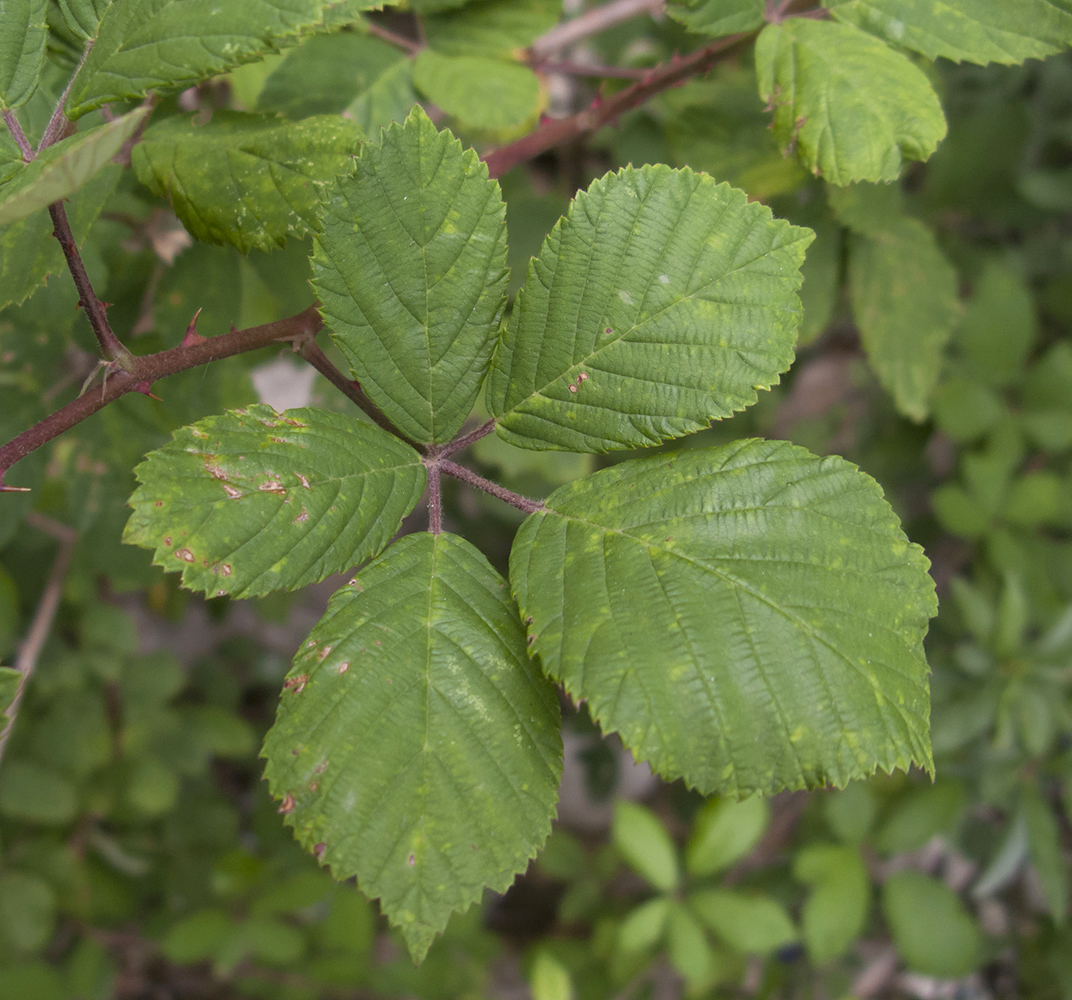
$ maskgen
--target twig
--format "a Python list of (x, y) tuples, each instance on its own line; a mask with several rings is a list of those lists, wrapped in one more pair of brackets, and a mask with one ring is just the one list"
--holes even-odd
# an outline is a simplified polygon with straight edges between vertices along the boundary
[(593, 35), (640, 15), (661, 13), (665, 8), (665, 0), (612, 0), (607, 3), (589, 10), (577, 17), (559, 24), (534, 41), (530, 48), (533, 57), (539, 60)]
[(123, 368), (131, 356), (112, 330), (106, 316), (106, 308), (95, 293), (77, 248), (62, 202), (55, 202), (48, 207), (54, 226), (54, 235), (60, 244), (79, 295), (79, 303), (86, 312), (103, 357), (110, 361), (118, 361)]
[(495, 419), (491, 419), (473, 431), (439, 447), (436, 454), (440, 457), (444, 458), (463, 450), (492, 432), (496, 426)]
[(754, 32), (725, 37), (684, 57), (677, 57), (652, 69), (643, 79), (606, 99), (597, 97), (588, 108), (567, 118), (546, 120), (531, 133), (512, 143), (483, 155), (492, 178), (500, 177), (514, 167), (559, 145), (600, 129), (616, 120), (622, 114), (643, 104), (656, 94), (689, 78), (706, 72), (719, 62), (745, 47), (756, 36)]
[(20, 150), (23, 156), (23, 160), (28, 163), (34, 159), (36, 155), (33, 148), (22, 129), (16, 114), (13, 110), (5, 110), (2, 114), (3, 119)]
[(270, 323), (209, 338), (197, 337), (188, 339), (179, 347), (140, 357), (130, 356), (128, 368), (109, 375), (101, 391), (93, 391), (80, 396), (4, 445), (0, 449), (0, 492), (16, 489), (3, 486), (3, 475), (16, 462), (120, 397), (132, 391), (147, 393), (154, 382), (201, 365), (285, 341), (300, 342), (314, 337), (323, 325), (315, 307), (311, 306), (300, 314)]
[(401, 49), (411, 55), (417, 54), (423, 47), (421, 43), (407, 38), (371, 21), (367, 21), (364, 26), (369, 33)]
[(307, 340), (302, 345), (300, 352), (301, 356), (353, 402), (380, 427), (420, 451), (422, 446), (405, 435), (376, 405), (365, 393), (358, 381), (347, 378), (327, 357), (314, 340)]
[(7, 721), (6, 726), (0, 734), (0, 760), (14, 726), (19, 707), (27, 685), (35, 669), (59, 607), (64, 582), (77, 536), (75, 529), (32, 511), (27, 517), (27, 522), (57, 539), (59, 546), (45, 588), (39, 601), (28, 633), (19, 651), (14, 667), (21, 674), (14, 698), (3, 715)]
[(650, 70), (646, 68), (627, 68), (585, 64), (569, 61), (559, 61), (547, 60), (539, 61), (532, 59), (529, 64), (534, 68), (544, 73), (555, 73), (574, 76), (610, 79), (621, 79), (640, 80), (647, 76)]
[(437, 466), (443, 472), (489, 494), (526, 513), (532, 513), (543, 509), (543, 503), (524, 497), (505, 488), (449, 460), (440, 459)]

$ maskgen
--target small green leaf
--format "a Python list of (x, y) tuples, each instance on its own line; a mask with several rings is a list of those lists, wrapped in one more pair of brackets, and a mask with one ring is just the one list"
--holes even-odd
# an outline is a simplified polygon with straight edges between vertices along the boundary
[(489, 130), (517, 130), (535, 119), (542, 107), (543, 94), (538, 77), (530, 68), (512, 61), (481, 56), (450, 56), (427, 48), (421, 51), (413, 63), (413, 82), (417, 89), (438, 106), (470, 128)]
[(148, 109), (137, 109), (117, 119), (63, 140), (45, 149), (17, 175), (0, 186), (0, 225), (7, 225), (27, 217), (73, 194), (104, 169), (148, 115)]
[(438, 52), (448, 55), (473, 55), (506, 54), (529, 47), (537, 38), (555, 26), (563, 12), (561, 0), (484, 0), (480, 3), (471, 5), (461, 16), (455, 13), (432, 14), (423, 20), (424, 35), (429, 46)]
[(1016, 64), (1031, 58), (1041, 59), (1060, 52), (1072, 42), (1072, 12), (1049, 0), (861, 0), (822, 0), (836, 19), (877, 35), (891, 43), (920, 53), (933, 60), (940, 57), (959, 62)]
[(957, 291), (957, 272), (940, 250), (930, 229), (918, 220), (905, 218), (895, 227), (868, 235), (853, 234), (850, 240), (849, 283), (853, 311), (869, 361), (884, 388), (891, 393), (899, 411), (914, 420), (923, 420), (929, 413), (929, 401), (940, 374), (944, 350), (960, 313)]
[(695, 819), (686, 849), (686, 868), (693, 877), (706, 877), (728, 867), (748, 854), (758, 842), (770, 821), (770, 809), (766, 800), (758, 796), (753, 796), (738, 802), (722, 798), (714, 798), (705, 803)]
[(790, 18), (779, 24), (769, 24), (759, 36), (755, 52), (760, 96), (774, 108), (774, 132), (785, 151), (795, 149), (801, 163), (833, 184), (843, 185), (857, 181), (889, 181), (897, 178), (907, 161), (928, 159), (947, 132), (941, 105), (925, 74), (906, 57), (872, 36), (849, 25), (803, 18)]
[(154, 192), (167, 198), (191, 235), (206, 242), (232, 245), (246, 254), (252, 249), (268, 250), (285, 245), (287, 236), (305, 237), (315, 220), (323, 185), (349, 166), (349, 158), (357, 153), (363, 134), (357, 126), (336, 116), (318, 116), (292, 124), (267, 116), (225, 110), (215, 112), (209, 122), (200, 126), (179, 114), (150, 127), (134, 150), (132, 163), (139, 180)]
[(626, 461), (559, 489), (520, 528), (511, 553), (511, 578), (533, 645), (549, 674), (588, 707), (605, 732), (619, 732), (627, 746), (669, 780), (680, 777), (703, 792), (720, 791), (735, 795), (834, 784), (916, 762), (930, 770), (927, 674), (921, 643), (936, 604), (925, 556), (905, 538), (877, 483), (838, 457), (818, 458), (785, 442), (750, 441)]
[(402, 931), (414, 960), (420, 960), (453, 911), (468, 907), (487, 886), (501, 893), (527, 864), (550, 833), (562, 761), (559, 711), (554, 689), (526, 656), (523, 630), (505, 584), (478, 551), (456, 536), (421, 533), (405, 537), (334, 595), (327, 612), (303, 646), (285, 684), (277, 720), (265, 740), (266, 776), (301, 844), (316, 853), (338, 879), (353, 877)]
[(1063, 855), (1061, 831), (1053, 809), (1033, 785), (1026, 785), (1023, 790), (1021, 804), (1028, 834), (1029, 856), (1037, 874), (1043, 893), (1055, 922), (1059, 925), (1065, 924), (1068, 914), (1068, 896), (1069, 882), (1068, 867)]
[(852, 848), (814, 843), (802, 849), (794, 862), (794, 875), (797, 880), (813, 886), (802, 911), (801, 922), (803, 937), (812, 961), (821, 964), (836, 958), (846, 950), (862, 931), (870, 903), (870, 891), (867, 871), (857, 851)]
[(630, 912), (618, 927), (616, 944), (619, 951), (625, 955), (630, 955), (645, 952), (659, 944), (662, 939), (672, 904), (672, 899), (668, 896), (660, 896), (649, 900)]
[(895, 946), (908, 967), (925, 975), (943, 978), (958, 978), (971, 972), (981, 960), (982, 940), (978, 927), (955, 892), (943, 883), (915, 870), (896, 872), (884, 884), (882, 892), (882, 906)]
[(46, 825), (63, 825), (73, 819), (77, 811), (78, 803), (75, 788), (67, 778), (52, 770), (33, 762), (7, 758), (0, 773), (0, 815), (19, 820)]
[(922, 847), (933, 837), (939, 834), (951, 834), (965, 807), (967, 797), (963, 785), (954, 779), (911, 788), (879, 830), (873, 845), (880, 851), (892, 854), (916, 850)]
[(999, 261), (991, 260), (985, 266), (974, 283), (974, 292), (954, 333), (953, 344), (972, 376), (992, 386), (1006, 385), (1017, 380), (1022, 374), (1027, 360), (1038, 338), (1038, 325), (1035, 315), (1034, 295), (1021, 275)]
[(667, 951), (671, 963), (693, 989), (699, 989), (709, 977), (716, 960), (702, 926), (695, 916), (683, 904), (672, 902), (667, 924)]
[(774, 899), (723, 889), (711, 889), (698, 891), (689, 897), (689, 905), (708, 929), (737, 951), (747, 954), (766, 955), (796, 940), (797, 933), (783, 906)]
[(649, 809), (626, 800), (619, 800), (615, 805), (612, 840), (630, 867), (660, 891), (669, 892), (676, 888), (679, 878), (677, 852), (672, 840), (661, 822)]
[[(287, 44), (295, 44), (303, 32), (317, 28), (338, 0), (210, 0), (114, 0), (104, 13), (94, 45), (75, 80), (69, 97), (68, 114), (74, 119), (110, 101), (139, 98), (156, 89), (175, 90), (250, 62)], [(367, 9), (378, 4), (361, 2), (357, 6)]]
[(691, 171), (652, 166), (607, 175), (576, 197), (566, 218), (556, 226), (531, 264), (507, 331), (497, 349), (488, 383), (487, 402), (501, 436), (516, 446), (594, 452), (645, 446), (693, 432), (752, 404), (792, 364), (795, 333), (800, 320), (799, 269), (812, 232), (773, 219), (769, 210), (737, 190)]
[(403, 56), (388, 64), (347, 107), (344, 113), (371, 135), (395, 122), (402, 122), (419, 100), (413, 85), (413, 61)]
[(486, 166), (447, 132), (438, 132), (420, 107), (402, 124), (383, 132), (382, 143), (363, 146), (354, 176), (339, 177), (325, 195), (321, 230), (315, 238), (314, 281), (325, 321), (368, 395), (406, 435), (420, 442), (445, 442), (457, 432), (474, 404), (497, 337), (507, 283), (505, 209), (497, 183), (488, 179)]
[(547, 947), (540, 947), (532, 961), (528, 977), (533, 1000), (573, 1000), (574, 996), (573, 983), (568, 969)]
[(55, 892), (51, 885), (33, 873), (15, 870), (6, 870), (0, 874), (0, 939), (10, 942), (23, 951), (35, 951), (47, 942), (52, 933), (57, 902)]
[(360, 563), (382, 551), (420, 497), (427, 477), (415, 451), (379, 428), (350, 417), (317, 409), (297, 409), (280, 416), (269, 406), (257, 405), (206, 419), (175, 432), (170, 443), (148, 455), (135, 472), (141, 484), (128, 502), (133, 509), (123, 541), (155, 550), (153, 563), (171, 572), (182, 571), (183, 585), (213, 595), (247, 597), (307, 585)]
[(6, 111), (20, 106), (29, 100), (36, 89), (44, 63), (47, 34), (46, 12), (49, 0), (0, 0), (0, 111)]
[(692, 31), (716, 37), (750, 31), (765, 24), (765, 0), (670, 0), (666, 13)]

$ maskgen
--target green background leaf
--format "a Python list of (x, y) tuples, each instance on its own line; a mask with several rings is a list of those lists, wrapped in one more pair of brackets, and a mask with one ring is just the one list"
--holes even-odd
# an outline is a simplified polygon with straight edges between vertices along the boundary
[(20, 106), (29, 100), (37, 86), (44, 61), (47, 32), (46, 14), (47, 0), (0, 0), (0, 110), (9, 110)]
[(429, 49), (423, 49), (413, 62), (413, 81), (416, 88), (444, 111), (456, 117), (466, 126), (477, 129), (515, 131), (534, 121), (542, 106), (543, 97), (539, 79), (530, 68), (511, 61), (480, 56), (451, 56)]
[(1020, 63), (1031, 58), (1041, 59), (1060, 51), (1072, 42), (1072, 10), (1064, 10), (1050, 0), (823, 0), (823, 4), (837, 19), (877, 35), (890, 43), (916, 51), (933, 60), (939, 58), (983, 64), (994, 62), (1008, 64)]
[(669, 892), (675, 889), (680, 877), (677, 852), (668, 832), (652, 811), (641, 805), (620, 799), (615, 805), (612, 833), (612, 840), (629, 866), (659, 891)]
[(447, 132), (438, 132), (419, 108), (401, 125), (384, 132), (381, 145), (366, 144), (359, 155), (354, 176), (340, 177), (325, 196), (321, 229), (315, 240), (313, 280), (325, 322), (368, 395), (406, 435), (422, 443), (448, 441), (471, 411), (497, 337), (507, 281), (505, 211), (498, 185), (487, 178), (487, 168)]
[(475, 548), (456, 536), (421, 533), (403, 538), (337, 593), (288, 674), (276, 723), (265, 740), (266, 775), (302, 845), (315, 851), (339, 880), (356, 875), (361, 890), (380, 899), (383, 910), (400, 929), (417, 961), (453, 913), (477, 900), (486, 886), (503, 892), (549, 835), (562, 761), (559, 710), (554, 689), (526, 656), (523, 630), (504, 582)]
[(148, 109), (137, 109), (119, 118), (93, 128), (47, 147), (17, 175), (0, 187), (0, 225), (7, 225), (24, 218), (72, 195), (103, 170), (148, 115)]
[(96, 37), (101, 19), (112, 0), (56, 0), (57, 5), (66, 26), (80, 38), (86, 40)]
[(758, 37), (755, 53), (760, 95), (774, 109), (774, 133), (785, 151), (794, 150), (804, 165), (833, 184), (843, 185), (857, 181), (891, 181), (899, 175), (906, 161), (927, 159), (947, 132), (943, 110), (926, 76), (908, 58), (872, 36), (850, 25), (793, 17), (780, 24), (769, 24)]
[(348, 569), (381, 551), (420, 497), (427, 475), (415, 451), (374, 425), (322, 409), (296, 409), (279, 416), (269, 406), (257, 405), (208, 418), (176, 432), (168, 444), (152, 453), (134, 470), (141, 484), (128, 502), (134, 509), (124, 534), (124, 541), (154, 550), (153, 562), (168, 571), (182, 571), (183, 585), (209, 594), (245, 597), (307, 585)]
[(775, 219), (766, 207), (748, 202), (744, 193), (694, 172), (659, 166), (608, 174), (575, 199), (565, 220), (557, 225), (534, 260), (492, 364), (486, 397), (501, 436), (514, 445), (586, 452), (645, 446), (695, 431), (756, 401), (758, 389), (771, 387), (792, 361), (795, 332), (800, 318), (798, 269), (812, 233)]
[(245, 253), (252, 249), (268, 250), (285, 244), (287, 236), (305, 237), (315, 220), (323, 185), (348, 168), (349, 158), (357, 153), (363, 134), (357, 126), (336, 116), (311, 117), (293, 124), (272, 117), (232, 111), (216, 111), (209, 122), (200, 126), (180, 114), (150, 127), (134, 150), (132, 163), (140, 181), (159, 195), (166, 196), (193, 237), (208, 242), (233, 245)]
[(906, 539), (876, 483), (840, 458), (818, 458), (785, 442), (745, 441), (726, 446), (631, 460), (559, 489), (521, 527), (511, 553), (511, 579), (533, 645), (549, 674), (586, 705), (605, 732), (619, 732), (626, 746), (668, 780), (680, 777), (703, 792), (742, 794), (833, 784), (915, 763), (930, 769), (927, 673), (921, 642), (937, 605), (923, 552)]
[(752, 30), (762, 26), (765, 21), (765, 0), (670, 0), (666, 13), (692, 31), (716, 37)]
[[(68, 114), (74, 119), (110, 101), (140, 97), (157, 88), (176, 89), (226, 71), (298, 40), (301, 33), (317, 27), (336, 0), (205, 0), (114, 0), (102, 16), (95, 44), (77, 76), (68, 100)], [(376, 4), (359, 4), (366, 9)]]
[(870, 903), (870, 883), (866, 868), (856, 848), (816, 843), (805, 846), (798, 854), (793, 865), (793, 874), (800, 881), (813, 886), (801, 914), (801, 929), (811, 960), (819, 965), (828, 962), (844, 953), (863, 929)]

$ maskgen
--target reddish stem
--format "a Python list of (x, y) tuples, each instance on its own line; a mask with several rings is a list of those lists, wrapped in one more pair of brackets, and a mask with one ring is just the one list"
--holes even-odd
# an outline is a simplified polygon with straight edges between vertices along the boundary
[(677, 57), (651, 70), (643, 79), (608, 98), (597, 97), (588, 108), (567, 118), (546, 120), (532, 132), (518, 140), (484, 155), (491, 178), (500, 177), (514, 167), (559, 145), (596, 131), (613, 122), (624, 113), (642, 105), (658, 93), (692, 77), (709, 71), (714, 65), (745, 47), (755, 37), (755, 31), (726, 37), (684, 57)]
[[(443, 472), (491, 495), (526, 513), (532, 513), (542, 509), (544, 503), (524, 497), (505, 488), (485, 478), (458, 464), (441, 458), (435, 465)], [(433, 466), (429, 465), (430, 474)]]
[(473, 431), (437, 448), (436, 453), (438, 457), (444, 458), (467, 448), (477, 441), (491, 433), (495, 427), (495, 420), (491, 419)]
[(179, 347), (145, 356), (128, 356), (126, 369), (108, 373), (101, 391), (88, 391), (24, 432), (0, 448), (0, 492), (14, 488), (2, 486), (3, 475), (15, 463), (115, 400), (132, 391), (147, 393), (154, 382), (198, 366), (285, 341), (305, 341), (313, 338), (323, 326), (315, 307), (311, 306), (300, 314), (270, 323), (209, 338), (198, 338)]
[(440, 466), (437, 461), (427, 462), (428, 483), (429, 531), (436, 536), (442, 532), (442, 496)]

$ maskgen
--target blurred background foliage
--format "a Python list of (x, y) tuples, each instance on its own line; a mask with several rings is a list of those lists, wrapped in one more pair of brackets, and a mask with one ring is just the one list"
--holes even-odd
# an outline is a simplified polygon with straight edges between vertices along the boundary
[[(281, 352), (259, 352), (175, 377), (157, 387), (162, 400), (128, 395), (15, 467), (9, 481), (35, 491), (6, 498), (0, 525), (0, 658), (12, 664), (44, 594), (59, 587), (63, 607), (41, 653), (0, 769), (0, 1000), (197, 998), (526, 997), (542, 1000), (690, 997), (1072, 998), (1072, 930), (1069, 919), (1072, 795), (1072, 57), (1007, 66), (929, 66), (950, 130), (935, 155), (892, 186), (830, 189), (777, 149), (748, 49), (701, 78), (665, 92), (594, 137), (566, 143), (503, 177), (514, 285), (577, 189), (619, 165), (664, 162), (710, 172), (819, 234), (805, 264), (804, 319), (797, 365), (751, 410), (694, 438), (699, 445), (750, 435), (788, 438), (819, 453), (841, 453), (879, 479), (910, 534), (930, 555), (942, 605), (929, 637), (937, 782), (884, 774), (845, 789), (730, 802), (660, 783), (596, 731), (583, 709), (567, 706), (567, 769), (560, 820), (545, 851), (512, 890), (455, 919), (419, 970), (354, 886), (334, 884), (291, 840), (261, 782), (258, 755), (295, 642), (316, 618), (330, 585), (253, 602), (199, 601), (149, 565), (149, 553), (119, 545), (135, 463), (183, 423), (260, 398), (351, 405)], [(172, 109), (253, 108), (291, 118), (342, 112), (373, 134), (420, 99), (465, 141), (484, 151), (629, 82), (568, 66), (533, 73), (515, 57), (561, 18), (555, 0), (412, 0), (409, 6), (322, 36), (172, 99)], [(123, 171), (82, 248), (116, 330), (129, 331), (139, 354), (176, 343), (196, 309), (204, 330), (250, 325), (299, 311), (309, 303), (307, 245), (245, 256), (190, 240), (168, 208)], [(66, 275), (58, 272), (20, 308), (0, 312), (0, 436), (6, 440), (74, 393), (95, 364), (92, 336)], [(860, 346), (871, 329), (915, 323), (923, 314), (942, 346), (914, 420), (880, 385)], [(672, 20), (639, 16), (582, 40), (570, 60), (635, 74), (704, 42)], [(517, 451), (487, 437), (473, 449), (478, 469), (524, 495), (540, 495), (614, 458)], [(518, 512), (450, 484), (447, 521), (504, 568)], [(27, 111), (45, 117), (63, 75)], [(0, 669), (0, 703), (11, 699), (15, 675)]]

